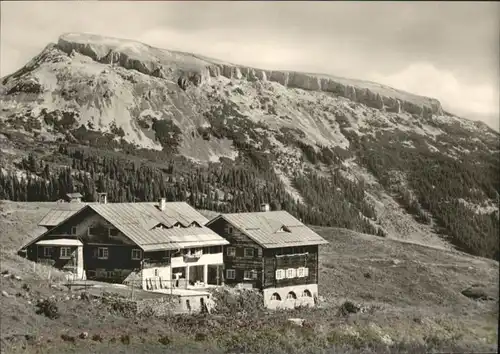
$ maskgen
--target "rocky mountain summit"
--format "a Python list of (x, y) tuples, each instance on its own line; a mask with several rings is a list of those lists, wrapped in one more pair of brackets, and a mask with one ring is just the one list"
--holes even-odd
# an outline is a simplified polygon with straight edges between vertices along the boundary
[(433, 114), (442, 114), (442, 109), (439, 101), (406, 93), (373, 83), (349, 80), (330, 76), (284, 71), (276, 71), (264, 70), (226, 63), (192, 54), (171, 52), (150, 47), (141, 43), (105, 38), (93, 35), (67, 34), (60, 37), (56, 47), (68, 54), (75, 52), (85, 55), (100, 63), (115, 63), (123, 68), (136, 70), (143, 74), (173, 81), (177, 81), (184, 90), (190, 85), (200, 86), (213, 78), (224, 77), (228, 79), (255, 81), (269, 81), (279, 83), (285, 87), (301, 89), (311, 91), (322, 91), (334, 94), (371, 107), (398, 113), (403, 111), (425, 117), (429, 117)]
[[(375, 83), (317, 74), (264, 70), (228, 63), (198, 55), (159, 49), (137, 42), (88, 34), (72, 33), (63, 35), (17, 72), (3, 78), (1, 88), (0, 139), (4, 175), (24, 169), (19, 161), (19, 136), (46, 147), (70, 143), (99, 149), (136, 155), (145, 151), (157, 151), (165, 160), (180, 155), (199, 166), (230, 163), (261, 171), (270, 170), (286, 194), (276, 193), (277, 203), (285, 207), (288, 199), (299, 205), (307, 205), (310, 222), (353, 228), (347, 220), (355, 215), (373, 228), (369, 232), (439, 247), (451, 247), (450, 243), (472, 253), (495, 258), (498, 254), (499, 134), (482, 123), (475, 122), (444, 112), (438, 100), (412, 94)], [(248, 203), (242, 202), (243, 210), (258, 202), (246, 191), (225, 191), (222, 183), (217, 189), (217, 203), (232, 203), (224, 195), (247, 195)]]

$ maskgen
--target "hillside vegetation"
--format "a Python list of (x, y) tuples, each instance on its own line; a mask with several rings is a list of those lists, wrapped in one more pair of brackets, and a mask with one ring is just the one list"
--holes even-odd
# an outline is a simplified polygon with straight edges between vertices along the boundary
[(449, 249), (453, 246), (472, 254), (499, 260), (499, 134), (484, 125), (444, 112), (437, 100), (411, 94), (373, 83), (312, 74), (262, 70), (225, 63), (197, 55), (158, 49), (136, 42), (90, 35), (70, 34), (49, 45), (27, 65), (2, 80), (0, 122), (0, 198), (18, 201), (55, 201), (67, 192), (80, 191), (88, 202), (94, 200), (96, 192), (108, 192), (109, 201), (150, 201), (166, 195), (169, 200), (185, 200), (197, 207), (221, 212), (256, 210), (261, 202), (269, 202), (274, 209), (285, 209), (309, 224), (343, 227), (366, 233)]
[[(322, 227), (314, 229), (330, 242), (320, 249), (320, 308), (268, 313), (258, 303), (258, 294), (223, 292), (216, 296), (218, 312), (207, 316), (170, 316), (163, 318), (139, 317), (100, 301), (75, 297), (81, 293), (67, 293), (58, 283), (61, 276), (54, 269), (48, 282), (48, 268), (39, 265), (35, 270), (33, 264), (13, 254), (26, 241), (28, 232), (55, 203), (4, 202), (0, 204), (0, 240), (7, 250), (1, 251), (1, 273), (9, 272), (9, 276), (3, 277), (0, 286), (9, 296), (2, 296), (2, 323), (1, 336), (2, 352), (13, 353), (119, 353), (123, 352), (146, 353), (226, 353), (230, 352), (273, 353), (419, 353), (454, 351), (459, 352), (483, 352), (495, 350), (498, 337), (498, 262), (453, 251), (446, 251), (353, 232), (345, 229)], [(51, 318), (37, 312), (37, 300), (52, 297), (59, 316)], [(304, 318), (303, 326), (293, 325), (288, 318)], [(471, 297), (470, 292), (485, 294), (484, 301)], [(84, 331), (87, 335), (79, 338)]]

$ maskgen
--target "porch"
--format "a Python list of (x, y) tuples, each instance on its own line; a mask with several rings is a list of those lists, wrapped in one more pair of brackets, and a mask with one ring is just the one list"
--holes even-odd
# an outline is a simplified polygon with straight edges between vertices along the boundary
[(166, 289), (186, 289), (197, 290), (210, 288), (224, 285), (223, 274), (224, 264), (204, 264), (200, 265), (187, 265), (179, 267), (168, 267), (143, 270), (143, 289), (151, 291)]
[(85, 279), (83, 252), (83, 243), (75, 239), (62, 238), (58, 239), (41, 240), (35, 243), (36, 251), (36, 262), (46, 264), (62, 270), (67, 271), (73, 274), (73, 280), (80, 280)]

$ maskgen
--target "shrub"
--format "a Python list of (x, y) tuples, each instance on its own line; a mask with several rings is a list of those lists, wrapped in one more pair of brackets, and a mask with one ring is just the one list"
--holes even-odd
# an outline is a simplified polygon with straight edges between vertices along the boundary
[(130, 336), (129, 334), (125, 334), (120, 337), (121, 342), (126, 345), (130, 344)]
[(360, 307), (356, 305), (350, 301), (345, 301), (341, 306), (339, 310), (342, 315), (346, 316), (352, 313), (356, 313), (360, 311)]
[(258, 291), (246, 289), (219, 288), (212, 290), (212, 298), (215, 303), (214, 313), (231, 315), (250, 314), (255, 314), (262, 313), (264, 310), (262, 295)]
[(73, 344), (76, 340), (77, 339), (73, 336), (68, 335), (66, 334), (62, 334), (61, 337), (62, 340), (68, 342), (72, 342)]
[(177, 125), (173, 121), (165, 119), (159, 120), (155, 118), (153, 120), (152, 128), (155, 132), (156, 138), (163, 147), (165, 151), (176, 152), (179, 145), (181, 141), (181, 131)]
[(42, 301), (37, 304), (38, 310), (35, 312), (38, 314), (42, 314), (51, 319), (56, 319), (60, 317), (60, 316), (57, 305), (54, 300), (48, 299)]
[(162, 336), (161, 336), (158, 341), (161, 344), (165, 345), (169, 345), (171, 341), (169, 337), (166, 335)]
[(103, 341), (103, 337), (99, 334), (95, 334), (92, 336), (92, 340), (95, 341), (101, 342)]

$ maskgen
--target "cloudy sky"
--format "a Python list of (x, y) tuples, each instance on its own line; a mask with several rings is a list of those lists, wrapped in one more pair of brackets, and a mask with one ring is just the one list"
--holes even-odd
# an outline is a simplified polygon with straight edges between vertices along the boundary
[(499, 124), (499, 65), (500, 2), (371, 2), (151, 2), (141, 1), (133, 2), (31, 1), (7, 2), (1, 1), (0, 75), (4, 76), (16, 70), (41, 51), (46, 44), (56, 41), (59, 35), (66, 32), (86, 32), (138, 40), (154, 46), (198, 53), (224, 60), (269, 69), (285, 69), (330, 74), (374, 81), (412, 92), (440, 99), (445, 109), (468, 118), (482, 120), (498, 130)]

